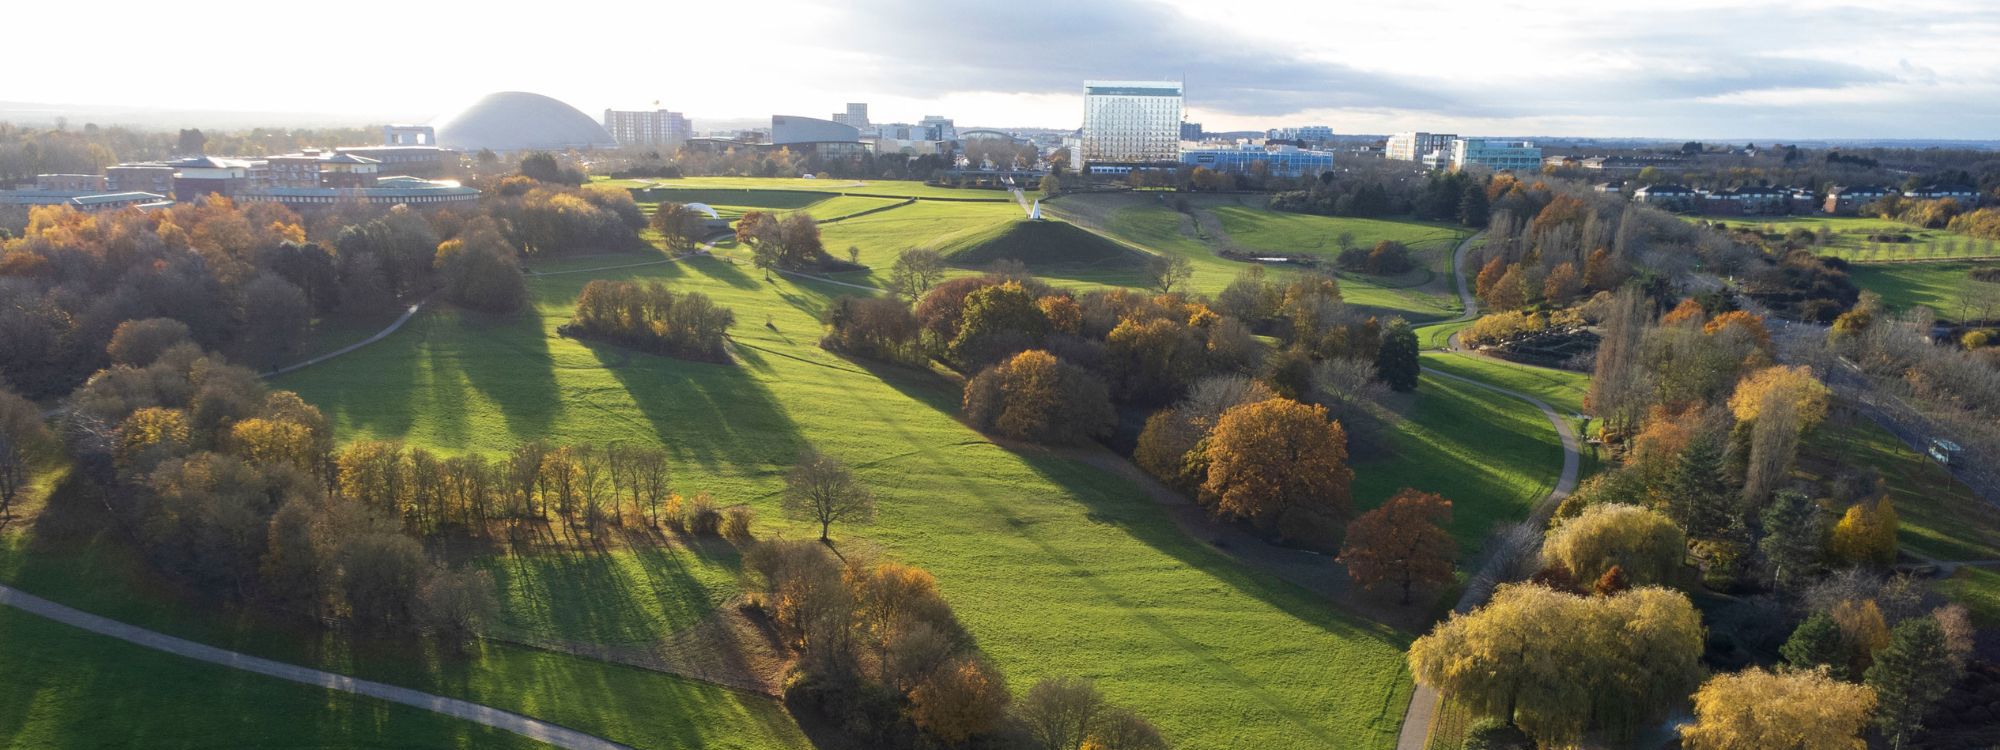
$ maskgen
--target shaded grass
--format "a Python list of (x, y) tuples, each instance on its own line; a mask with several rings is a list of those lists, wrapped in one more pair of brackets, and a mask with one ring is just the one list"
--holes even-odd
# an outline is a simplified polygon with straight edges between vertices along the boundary
[(1990, 568), (1962, 567), (1949, 578), (1932, 585), (1934, 589), (1953, 600), (1966, 605), (1977, 625), (1985, 628), (2000, 627), (2000, 572)]
[[(1001, 190), (931, 186), (919, 181), (891, 180), (861, 180), (708, 176), (670, 179), (624, 180), (603, 180), (622, 187), (649, 187), (674, 189), (783, 190), (834, 193), (852, 193), (927, 198), (970, 198), (986, 200), (1011, 200), (1011, 194)], [(1038, 190), (1028, 190), (1030, 199), (1039, 195)]]
[(0, 680), (0, 741), (12, 748), (72, 748), (122, 746), (158, 748), (270, 747), (313, 748), (516, 748), (547, 747), (518, 735), (392, 703), (297, 684), (170, 655), (87, 632), (9, 608), (0, 608), (0, 662), (7, 676)]
[(502, 452), (529, 438), (561, 442), (656, 441), (672, 455), (678, 491), (711, 490), (722, 502), (746, 502), (759, 513), (761, 535), (811, 534), (803, 524), (781, 520), (776, 503), (784, 471), (807, 444), (845, 460), (878, 495), (877, 524), (834, 529), (843, 549), (879, 545), (893, 557), (931, 570), (975, 637), (1019, 691), (1046, 676), (1093, 676), (1112, 699), (1144, 711), (1183, 747), (1389, 747), (1410, 689), (1400, 653), (1408, 636), (1340, 611), (1295, 587), (1248, 571), (1183, 534), (1135, 485), (1058, 454), (1004, 450), (956, 421), (957, 389), (927, 374), (869, 369), (817, 349), (818, 316), (835, 290), (815, 282), (761, 281), (745, 269), (713, 259), (615, 272), (619, 277), (663, 280), (680, 290), (699, 290), (737, 311), (735, 366), (691, 363), (556, 338), (587, 275), (531, 279), (539, 303), (534, 316), (494, 320), (443, 310), (414, 322), (407, 331), (345, 359), (280, 380), (322, 408), (343, 439), (398, 438), (443, 451)]

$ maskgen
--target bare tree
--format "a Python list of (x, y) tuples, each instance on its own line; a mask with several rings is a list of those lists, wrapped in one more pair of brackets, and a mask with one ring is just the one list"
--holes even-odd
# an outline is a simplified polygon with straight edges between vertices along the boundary
[(943, 256), (937, 250), (923, 249), (906, 249), (899, 253), (891, 268), (890, 289), (913, 300), (920, 298), (934, 286), (945, 278), (947, 269)]
[(809, 448), (788, 476), (782, 503), (783, 510), (789, 516), (817, 522), (821, 527), (820, 542), (829, 542), (829, 531), (833, 523), (845, 520), (864, 522), (872, 518), (874, 507), (873, 495), (856, 480), (851, 471), (837, 460)]
[(1174, 287), (1182, 285), (1191, 278), (1193, 271), (1192, 262), (1185, 257), (1177, 255), (1158, 255), (1148, 259), (1144, 267), (1148, 286), (1163, 294), (1170, 293)]

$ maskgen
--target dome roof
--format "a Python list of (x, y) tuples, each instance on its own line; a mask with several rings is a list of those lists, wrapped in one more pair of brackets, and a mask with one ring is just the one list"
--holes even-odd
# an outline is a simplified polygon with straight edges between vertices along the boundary
[(434, 120), (439, 146), (466, 150), (490, 149), (497, 152), (602, 147), (614, 147), (616, 143), (601, 125), (580, 111), (556, 99), (528, 92), (498, 92), (486, 96), (457, 112)]

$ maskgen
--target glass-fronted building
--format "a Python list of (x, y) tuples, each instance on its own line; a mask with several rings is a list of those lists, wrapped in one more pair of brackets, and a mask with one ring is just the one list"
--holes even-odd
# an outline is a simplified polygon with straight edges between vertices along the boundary
[(1525, 173), (1539, 172), (1542, 165), (1542, 151), (1531, 142), (1492, 140), (1480, 138), (1462, 138), (1452, 142), (1450, 168), (1460, 171), (1473, 167), (1481, 167), (1495, 172), (1506, 171)]
[(1183, 85), (1174, 81), (1086, 81), (1084, 122), (1080, 140), (1079, 163), (1084, 165), (1111, 164), (1127, 165), (1173, 163), (1179, 160), (1180, 126), (1183, 113)]
[(1243, 145), (1183, 150), (1180, 160), (1185, 166), (1206, 168), (1213, 171), (1237, 174), (1254, 174), (1257, 170), (1256, 165), (1262, 164), (1268, 175), (1278, 177), (1314, 176), (1334, 168), (1334, 156), (1332, 152), (1297, 148), (1293, 146), (1271, 146)]

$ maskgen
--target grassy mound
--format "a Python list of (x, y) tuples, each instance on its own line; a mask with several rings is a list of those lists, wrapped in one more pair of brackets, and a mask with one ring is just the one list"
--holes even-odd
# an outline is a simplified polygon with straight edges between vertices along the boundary
[(1032, 269), (1052, 267), (1100, 267), (1135, 266), (1145, 259), (1139, 252), (1065, 222), (1021, 220), (996, 227), (994, 231), (949, 251), (949, 262), (960, 267), (983, 267), (1002, 260), (1019, 260)]

